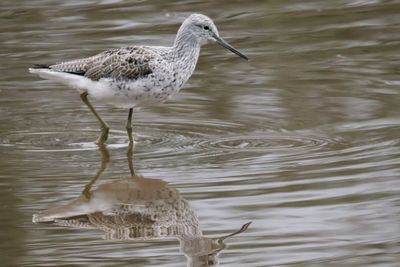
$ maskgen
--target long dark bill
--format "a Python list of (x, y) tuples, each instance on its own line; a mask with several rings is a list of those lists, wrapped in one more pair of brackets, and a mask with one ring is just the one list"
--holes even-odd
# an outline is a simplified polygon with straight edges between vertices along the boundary
[(214, 35), (213, 37), (215, 38), (216, 42), (225, 48), (229, 50), (239, 56), (243, 58), (244, 59), (248, 60), (248, 57), (243, 54), (235, 48), (222, 39), (221, 37)]

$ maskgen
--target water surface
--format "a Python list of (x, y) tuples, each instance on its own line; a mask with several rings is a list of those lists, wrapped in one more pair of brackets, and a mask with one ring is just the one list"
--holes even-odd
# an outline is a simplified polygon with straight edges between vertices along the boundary
[[(44, 63), (89, 56), (106, 49), (134, 44), (170, 45), (181, 21), (192, 12), (205, 13), (214, 19), (222, 36), (251, 59), (247, 62), (216, 45), (204, 46), (194, 75), (182, 91), (163, 106), (144, 109), (133, 114), (137, 143), (134, 149), (134, 168), (145, 179), (154, 179), (187, 204), (195, 222), (191, 245), (233, 233), (252, 220), (247, 230), (226, 240), (222, 250), (210, 252), (214, 260), (208, 264), (227, 266), (397, 266), (400, 261), (400, 85), (398, 72), (400, 59), (400, 4), (396, 1), (341, 0), (325, 1), (139, 1), (15, 1), (3, 0), (0, 5), (0, 57), (0, 167), (1, 239), (0, 256), (4, 266), (41, 266), (66, 265), (89, 266), (203, 266), (201, 262), (193, 261), (189, 248), (179, 235), (144, 240), (107, 238), (104, 230), (32, 222), (32, 215), (57, 207), (62, 207), (81, 196), (83, 189), (101, 168), (104, 154), (93, 142), (98, 135), (98, 124), (73, 90), (29, 74), (27, 68), (34, 63)], [(107, 150), (110, 157), (108, 166), (93, 187), (94, 191), (131, 177), (127, 156), (128, 142), (124, 127), (128, 111), (95, 104), (99, 112), (112, 128)]]

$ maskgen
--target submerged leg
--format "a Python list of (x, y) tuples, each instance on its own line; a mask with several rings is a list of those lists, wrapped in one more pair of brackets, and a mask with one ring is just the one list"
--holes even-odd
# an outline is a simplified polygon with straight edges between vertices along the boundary
[(88, 94), (87, 92), (84, 92), (80, 94), (80, 96), (83, 102), (88, 106), (91, 111), (96, 117), (100, 123), (101, 127), (101, 134), (97, 140), (96, 139), (96, 144), (97, 144), (101, 145), (105, 143), (108, 137), (109, 127), (105, 121), (101, 118), (87, 98)]
[(133, 142), (132, 129), (132, 118), (133, 108), (130, 108), (129, 111), (126, 127), (127, 132), (130, 144), (131, 143)]

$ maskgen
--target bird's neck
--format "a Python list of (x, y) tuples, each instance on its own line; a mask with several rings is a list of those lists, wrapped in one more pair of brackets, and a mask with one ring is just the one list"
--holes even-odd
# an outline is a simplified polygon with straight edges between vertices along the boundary
[(187, 64), (196, 64), (197, 60), (199, 56), (200, 48), (200, 44), (191, 42), (193, 43), (187, 42), (189, 43), (181, 42), (177, 42), (179, 43), (175, 43), (172, 49), (175, 58), (180, 62), (184, 62)]
[(176, 37), (174, 44), (172, 48), (172, 52), (174, 60), (175, 70), (177, 72), (184, 76), (184, 82), (190, 77), (194, 70), (199, 56), (200, 50), (200, 44), (195, 36), (186, 33), (181, 31), (180, 28)]
[(181, 27), (178, 32), (175, 39), (173, 47), (173, 51), (177, 57), (179, 57), (182, 61), (182, 59), (187, 60), (193, 60), (197, 61), (200, 49), (200, 44), (198, 40), (194, 35), (187, 31), (182, 27)]

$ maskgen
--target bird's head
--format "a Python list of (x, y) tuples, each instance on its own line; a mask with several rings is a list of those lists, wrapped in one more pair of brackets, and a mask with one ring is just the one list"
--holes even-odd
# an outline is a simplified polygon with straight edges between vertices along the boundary
[(200, 45), (205, 44), (209, 42), (215, 42), (219, 44), (232, 52), (247, 60), (249, 59), (243, 54), (220, 37), (216, 26), (212, 20), (208, 17), (204, 15), (200, 14), (192, 14), (187, 18), (186, 18), (181, 27), (178, 33), (189, 35), (195, 38)]

